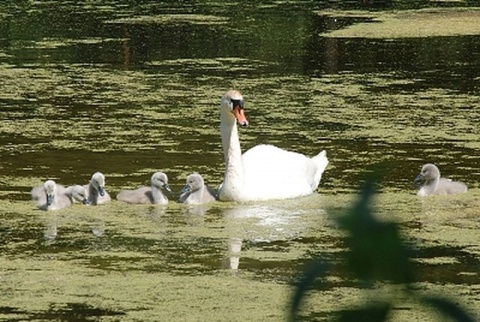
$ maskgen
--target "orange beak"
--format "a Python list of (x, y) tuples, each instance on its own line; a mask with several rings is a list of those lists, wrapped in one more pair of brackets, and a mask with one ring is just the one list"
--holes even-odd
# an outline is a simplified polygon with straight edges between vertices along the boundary
[(240, 108), (239, 106), (235, 106), (233, 109), (233, 113), (236, 118), (238, 123), (242, 126), (247, 126), (248, 124), (248, 122), (246, 118), (244, 113), (244, 109)]

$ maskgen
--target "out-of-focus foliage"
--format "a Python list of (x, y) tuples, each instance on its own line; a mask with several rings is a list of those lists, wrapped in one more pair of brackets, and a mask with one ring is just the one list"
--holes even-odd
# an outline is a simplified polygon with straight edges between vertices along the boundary
[[(375, 282), (390, 282), (404, 287), (405, 297), (433, 308), (437, 312), (453, 321), (464, 322), (475, 321), (466, 311), (451, 300), (436, 296), (425, 296), (417, 293), (410, 285), (415, 282), (415, 272), (409, 257), (409, 249), (401, 238), (398, 225), (393, 222), (384, 222), (376, 219), (370, 206), (372, 198), (375, 194), (374, 183), (376, 179), (370, 179), (364, 184), (357, 202), (348, 213), (335, 219), (346, 234), (344, 241), (348, 249), (344, 256), (347, 267), (353, 278), (362, 282), (368, 289), (372, 290)], [(338, 310), (335, 321), (344, 322), (380, 322), (388, 320), (390, 310), (395, 306), (396, 302), (385, 298), (380, 294), (374, 304), (366, 304), (362, 307), (355, 307), (345, 310)], [(300, 309), (302, 300), (312, 288), (316, 280), (326, 277), (330, 267), (334, 264), (317, 259), (305, 268), (302, 276), (296, 286), (291, 305), (291, 321), (295, 321)]]

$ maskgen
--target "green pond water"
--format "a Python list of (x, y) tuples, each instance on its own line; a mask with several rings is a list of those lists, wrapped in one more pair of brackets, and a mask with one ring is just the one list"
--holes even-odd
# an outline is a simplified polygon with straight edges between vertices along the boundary
[[(380, 284), (367, 292), (342, 268), (343, 234), (332, 219), (346, 211), (356, 199), (357, 189), (374, 164), (380, 164), (382, 175), (374, 207), (379, 218), (399, 222), (405, 242), (413, 246), (419, 292), (438, 292), (453, 299), (476, 316), (480, 316), (480, 203), (478, 150), (480, 146), (480, 35), (398, 38), (335, 37), (327, 33), (370, 19), (359, 15), (323, 14), (322, 3), (298, 2), (221, 2), (115, 1), (92, 2), (58, 1), (23, 1), (0, 4), (0, 297), (0, 321), (98, 320), (114, 321), (282, 321), (287, 316), (292, 287), (307, 262), (319, 256), (339, 265), (316, 290), (311, 291), (301, 310), (302, 321), (329, 321), (336, 312), (383, 296), (397, 300), (391, 321), (438, 321), (439, 315), (407, 300), (393, 285)], [(213, 188), (222, 182), (224, 166), (219, 129), (219, 100), (231, 86), (243, 91), (250, 127), (239, 130), (243, 150), (264, 142), (312, 156), (325, 148), (330, 162), (316, 194), (299, 199), (243, 204), (220, 202), (192, 208), (174, 203), (189, 173), (198, 171)], [(127, 205), (116, 201), (100, 206), (75, 206), (53, 212), (38, 211), (30, 200), (29, 190), (49, 178), (66, 185), (85, 184), (96, 170), (105, 173), (109, 194), (147, 184), (153, 171), (165, 171), (174, 192), (167, 206)], [(445, 176), (466, 182), (470, 189), (467, 194), (445, 198), (417, 199), (413, 180), (426, 162), (435, 162)]]

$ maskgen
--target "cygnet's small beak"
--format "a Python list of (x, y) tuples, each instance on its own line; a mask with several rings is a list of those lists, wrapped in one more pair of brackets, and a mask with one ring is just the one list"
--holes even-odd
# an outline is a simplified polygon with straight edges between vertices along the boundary
[(188, 192), (192, 191), (191, 190), (189, 185), (187, 184), (181, 189), (180, 193), (182, 194)]
[(100, 195), (100, 196), (104, 196), (105, 194), (105, 192), (104, 187), (100, 186), (99, 185), (98, 191)]
[(418, 184), (422, 182), (424, 178), (424, 176), (421, 172), (414, 180), (414, 183)]
[(172, 193), (172, 191), (168, 183), (164, 183), (163, 187), (169, 192)]
[(47, 206), (48, 206), (52, 205), (54, 199), (54, 195), (52, 194), (47, 194), (46, 198)]

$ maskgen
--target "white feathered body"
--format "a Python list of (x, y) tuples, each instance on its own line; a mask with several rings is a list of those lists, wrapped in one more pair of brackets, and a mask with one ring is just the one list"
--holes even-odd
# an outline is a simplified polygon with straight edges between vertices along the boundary
[(326, 150), (311, 158), (299, 153), (289, 151), (270, 145), (258, 145), (246, 151), (242, 156), (237, 126), (237, 121), (245, 127), (248, 123), (244, 115), (243, 96), (237, 90), (230, 90), (222, 98), (220, 112), (221, 123), (220, 128), (225, 161), (225, 169), (224, 180), (219, 190), (219, 200), (247, 201), (294, 198), (309, 195), (317, 189), (323, 173), (328, 164)]
[(283, 199), (303, 196), (308, 195), (317, 189), (323, 172), (328, 163), (325, 153), (318, 157), (318, 162), (313, 158), (309, 158), (302, 154), (284, 150), (272, 145), (258, 145), (244, 153), (242, 157), (244, 168), (244, 190), (249, 193), (245, 197), (251, 200)]

